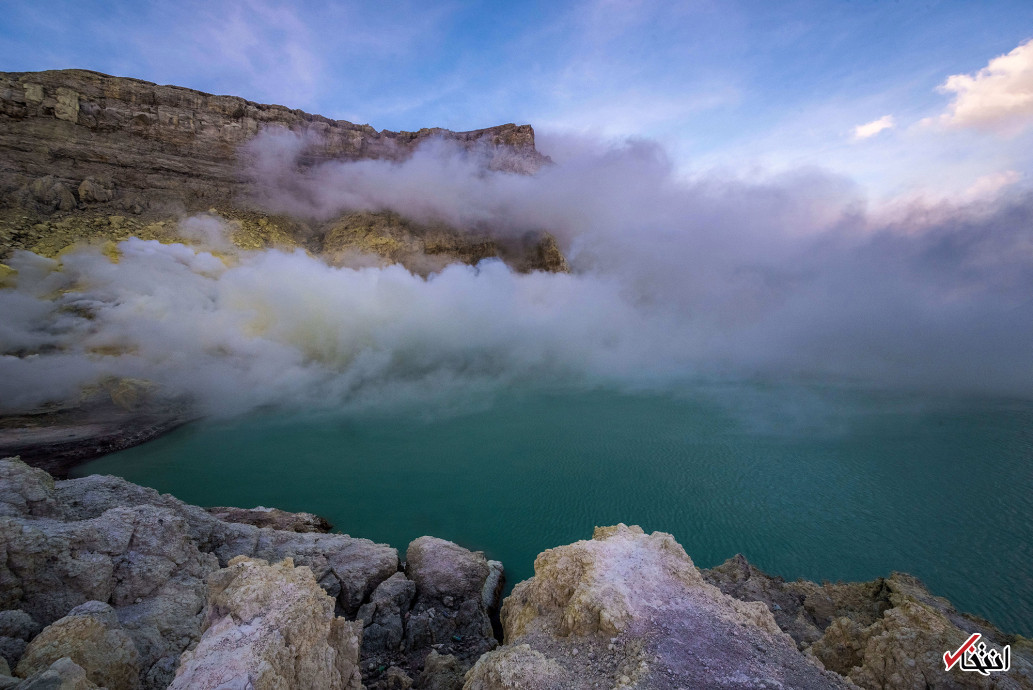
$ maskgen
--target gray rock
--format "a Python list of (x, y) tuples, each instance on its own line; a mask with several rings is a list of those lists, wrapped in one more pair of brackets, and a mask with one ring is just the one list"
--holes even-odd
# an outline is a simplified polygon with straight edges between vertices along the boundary
[(358, 612), (358, 617), (364, 624), (362, 646), (363, 656), (370, 656), (398, 651), (404, 636), (404, 618), (408, 612), (416, 591), (416, 585), (399, 572), (394, 574), (379, 585), (372, 595), (369, 602), (361, 607)]
[(0, 611), (0, 636), (20, 639), (26, 641), (30, 640), (42, 630), (42, 626), (31, 616), (26, 612), (19, 610), (7, 610), (5, 611)]
[(452, 542), (425, 535), (413, 541), (407, 549), (406, 574), (415, 581), (421, 599), (425, 602), (441, 602), (444, 596), (465, 600), (475, 596), (479, 600), (490, 571), (487, 560), (482, 553), (470, 551)]
[(484, 589), (492, 571), (483, 553), (470, 551), (446, 540), (426, 536), (412, 541), (407, 550), (406, 573), (416, 584), (417, 596), (406, 627), (405, 647), (410, 650), (418, 650), (435, 644), (445, 645), (464, 661), (471, 661), (482, 653), (496, 646), (487, 609), (484, 605)]
[(62, 657), (54, 662), (50, 667), (29, 677), (15, 687), (19, 690), (93, 690), (99, 687), (88, 679), (87, 672), (67, 657)]
[[(172, 680), (180, 654), (199, 640), (207, 576), (239, 554), (277, 560), (294, 557), (298, 565), (308, 565), (324, 590), (336, 599), (338, 611), (352, 615), (380, 583), (399, 570), (396, 549), (339, 534), (299, 534), (222, 521), (202, 509), (114, 477), (98, 476), (55, 482), (48, 475), (13, 459), (0, 459), (0, 608), (20, 609), (40, 623), (50, 624), (92, 600), (110, 605), (138, 651), (143, 688), (165, 688)], [(17, 662), (24, 641), (10, 636), (2, 650)], [(90, 604), (79, 612), (101, 613)]]
[(16, 667), (27, 645), (27, 641), (24, 639), (13, 637), (0, 636), (0, 658), (12, 669)]

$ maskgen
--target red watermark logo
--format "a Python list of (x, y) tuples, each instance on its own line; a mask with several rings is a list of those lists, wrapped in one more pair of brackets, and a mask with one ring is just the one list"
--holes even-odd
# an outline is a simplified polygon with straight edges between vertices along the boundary
[(1010, 667), (1010, 645), (1004, 646), (1001, 652), (987, 646), (984, 642), (979, 641), (982, 635), (978, 633), (974, 633), (956, 650), (952, 653), (948, 651), (944, 653), (943, 658), (946, 670), (950, 671), (956, 664), (962, 671), (976, 672), (988, 677), (990, 673), (1008, 671)]

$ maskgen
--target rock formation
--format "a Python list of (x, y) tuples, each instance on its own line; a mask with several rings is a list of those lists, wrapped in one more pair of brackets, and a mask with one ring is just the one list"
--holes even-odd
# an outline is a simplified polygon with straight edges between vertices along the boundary
[[(368, 687), (388, 687), (402, 678), (424, 677), (430, 685), (466, 672), (480, 653), (496, 645), (488, 617), (498, 605), (500, 565), (447, 541), (425, 537), (413, 543), (407, 579), (395, 549), (345, 535), (293, 530), (316, 516), (277, 511), (276, 528), (223, 520), (218, 516), (267, 515), (269, 510), (214, 509), (210, 512), (114, 477), (96, 475), (62, 482), (13, 458), (0, 460), (0, 654), (9, 668), (28, 680), (47, 673), (73, 677), (101, 686), (163, 688), (171, 683), (183, 652), (193, 650), (189, 685), (240, 637), (234, 630), (287, 630), (286, 619), (298, 618), (297, 635), (309, 640), (291, 649), (324, 660), (331, 656), (342, 687), (357, 687), (349, 669), (361, 648)], [(249, 676), (266, 661), (278, 670), (271, 678), (288, 677), (262, 634), (234, 653), (242, 660), (232, 673)], [(424, 669), (424, 661), (433, 649), (441, 653), (436, 664)], [(137, 683), (109, 680), (135, 675)], [(270, 609), (262, 622), (255, 618), (263, 607)]]
[[(738, 556), (713, 570), (699, 571), (671, 535), (621, 525), (596, 529), (593, 539), (547, 550), (536, 559), (534, 577), (517, 585), (502, 607), (503, 646), (493, 637), (490, 620), (500, 592), (501, 564), (440, 538), (422, 537), (409, 544), (403, 571), (395, 549), (339, 534), (290, 531), (219, 519), (232, 509), (205, 510), (111, 476), (58, 481), (12, 458), (0, 460), (0, 688), (127, 688), (304, 687), (436, 690), (591, 688), (931, 688), (1033, 688), (1033, 643), (1001, 632), (985, 621), (961, 614), (909, 576), (897, 573), (870, 583), (819, 584), (769, 577)], [(942, 652), (955, 648), (974, 631), (995, 646), (1011, 645), (1011, 671), (991, 676), (943, 670)], [(277, 525), (309, 524), (284, 512)]]
[[(1033, 641), (1017, 636), (1004, 634), (986, 620), (957, 612), (946, 599), (931, 595), (917, 578), (899, 572), (867, 583), (826, 583), (822, 585), (803, 580), (791, 582), (768, 575), (750, 565), (741, 554), (703, 573), (705, 579), (726, 593), (744, 601), (762, 602), (771, 610), (778, 626), (793, 638), (799, 649), (863, 688), (902, 689), (920, 687), (965, 688), (1033, 688)], [(975, 631), (998, 648), (1011, 644), (1011, 671), (991, 677), (944, 670), (943, 651), (956, 649)]]
[(295, 568), (291, 558), (273, 565), (261, 560), (237, 556), (226, 567), (208, 576), (208, 592), (203, 633), (196, 648), (185, 652), (170, 688), (178, 690), (234, 687), (273, 688), (324, 688), (328, 690), (358, 690), (361, 686), (359, 667), (359, 642), (362, 632), (362, 624), (335, 617), (333, 600), (319, 587), (310, 569), (303, 566)]
[(188, 214), (210, 212), (230, 224), (232, 240), (241, 248), (301, 247), (340, 258), (344, 250), (369, 252), (425, 274), (453, 260), (472, 263), (487, 257), (500, 257), (519, 270), (567, 270), (554, 238), (539, 231), (525, 238), (501, 242), (488, 230), (417, 224), (386, 211), (346, 213), (339, 218), (287, 217), (264, 208), (256, 183), (255, 169), (243, 145), (264, 129), (279, 128), (295, 132), (308, 143), (298, 162), (302, 172), (324, 162), (369, 159), (404, 160), (426, 141), (439, 138), (482, 155), (487, 169), (530, 174), (549, 161), (535, 149), (533, 128), (510, 124), (462, 133), (431, 127), (417, 132), (391, 132), (271, 105), (81, 70), (0, 74), (0, 261), (13, 249), (26, 249), (50, 257), (78, 241), (118, 241), (132, 236), (167, 241), (182, 239), (176, 221)]
[[(171, 682), (180, 654), (198, 641), (208, 576), (240, 554), (277, 563), (288, 557), (309, 568), (322, 588), (334, 599), (337, 612), (353, 616), (381, 581), (398, 571), (399, 563), (396, 549), (343, 535), (287, 532), (222, 521), (204, 510), (113, 477), (92, 476), (82, 479), (54, 482), (46, 473), (10, 459), (0, 462), (0, 610), (20, 610), (39, 625), (48, 626), (71, 614), (75, 607), (93, 601), (109, 604), (139, 653), (140, 681), (144, 688), (164, 688)], [(7, 658), (20, 671), (19, 658)]]
[(465, 689), (635, 687), (640, 688), (739, 687), (846, 688), (848, 684), (798, 652), (791, 638), (779, 629), (766, 606), (729, 597), (705, 582), (685, 552), (670, 535), (657, 532), (646, 536), (640, 528), (622, 525), (596, 529), (592, 540), (546, 550), (535, 561), (535, 577), (516, 586), (501, 608), (506, 645), (481, 657), (466, 679)]
[(161, 86), (141, 80), (115, 77), (84, 70), (0, 73), (0, 151), (0, 191), (5, 197), (27, 188), (33, 202), (45, 209), (71, 211), (79, 204), (118, 202), (127, 211), (180, 204), (188, 210), (200, 210), (233, 200), (248, 191), (249, 171), (238, 159), (242, 144), (266, 127), (280, 127), (311, 136), (316, 144), (307, 151), (303, 164), (310, 165), (327, 160), (385, 159), (398, 160), (408, 157), (419, 144), (432, 138), (447, 139), (467, 148), (486, 147), (490, 169), (532, 173), (548, 160), (534, 149), (534, 132), (530, 126), (505, 125), (463, 133), (428, 127), (417, 132), (393, 132), (331, 119), (282, 106), (254, 103), (238, 97), (214, 95), (176, 86)]

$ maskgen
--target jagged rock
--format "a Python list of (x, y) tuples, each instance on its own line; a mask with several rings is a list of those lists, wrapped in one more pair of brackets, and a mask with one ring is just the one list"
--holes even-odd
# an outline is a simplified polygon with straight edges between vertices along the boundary
[(496, 612), (499, 608), (501, 601), (501, 596), (505, 581), (505, 577), (503, 564), (499, 561), (493, 560), (487, 561), (489, 572), (482, 589), (482, 605), (489, 613)]
[(88, 177), (81, 182), (78, 188), (79, 198), (81, 202), (89, 204), (92, 203), (105, 203), (111, 201), (114, 196), (114, 192), (109, 185), (104, 184), (91, 177)]
[(68, 657), (86, 672), (87, 679), (101, 687), (134, 689), (140, 687), (139, 654), (132, 639), (122, 628), (114, 609), (106, 604), (94, 601), (78, 606), (67, 615), (46, 628), (30, 642), (16, 669), (17, 675), (26, 678), (45, 671), (55, 662), (64, 657)]
[(209, 590), (204, 632), (196, 648), (185, 652), (171, 689), (232, 687), (357, 689), (362, 685), (358, 670), (361, 624), (334, 617), (334, 602), (318, 585), (310, 569), (303, 566), (295, 567), (290, 558), (273, 565), (261, 560), (239, 557), (232, 560), (227, 568), (215, 572), (208, 579)]
[(657, 532), (646, 536), (640, 528), (621, 525), (596, 529), (592, 540), (543, 551), (535, 561), (535, 577), (518, 584), (501, 608), (506, 647), (484, 656), (467, 677), (465, 688), (502, 688), (628, 686), (643, 688), (696, 687), (759, 687), (762, 682), (777, 687), (812, 688), (847, 688), (840, 677), (822, 670), (797, 650), (791, 638), (780, 630), (764, 604), (740, 602), (705, 582), (685, 552), (671, 535)]
[(466, 669), (453, 655), (443, 655), (432, 649), (424, 660), (423, 669), (416, 681), (416, 686), (421, 690), (459, 690), (463, 687)]
[(16, 667), (29, 641), (41, 631), (42, 626), (28, 614), (20, 610), (6, 610), (0, 612), (0, 658), (12, 669)]
[(277, 530), (300, 533), (329, 533), (333, 527), (325, 518), (311, 513), (301, 512), (289, 512), (278, 509), (259, 506), (252, 509), (245, 509), (229, 507), (210, 507), (205, 510), (222, 521), (254, 525), (260, 528), (266, 527)]
[(27, 640), (15, 637), (0, 636), (0, 660), (11, 668), (16, 667), (27, 645)]
[(484, 605), (484, 589), (491, 570), (483, 553), (470, 551), (446, 540), (425, 536), (413, 541), (407, 549), (406, 575), (416, 583), (417, 596), (406, 627), (406, 648), (412, 650), (435, 644), (445, 644), (463, 659), (474, 657), (496, 646), (487, 609)]
[(62, 657), (54, 662), (46, 669), (32, 676), (12, 687), (22, 690), (95, 690), (99, 687), (89, 679), (85, 670), (80, 667), (67, 657)]
[(404, 636), (403, 622), (416, 593), (416, 584), (400, 572), (382, 582), (373, 593), (369, 602), (360, 608), (357, 615), (364, 625), (362, 647), (364, 657), (398, 651)]
[(222, 521), (202, 509), (114, 477), (97, 476), (54, 482), (47, 474), (13, 459), (0, 459), (0, 608), (23, 610), (44, 625), (52, 623), (91, 599), (111, 604), (140, 653), (141, 681), (145, 688), (166, 687), (171, 680), (180, 654), (199, 639), (206, 577), (238, 554), (278, 561), (290, 557), (311, 568), (319, 583), (337, 602), (338, 610), (353, 615), (378, 584), (399, 570), (397, 552), (392, 548), (338, 534), (299, 534)]
[(29, 198), (35, 202), (35, 208), (45, 212), (57, 210), (62, 211), (70, 211), (76, 208), (76, 199), (66, 184), (51, 175), (46, 175), (31, 182), (26, 189)]
[[(984, 620), (958, 613), (947, 600), (931, 595), (918, 579), (900, 572), (866, 583), (828, 583), (821, 585), (803, 580), (791, 582), (768, 575), (749, 564), (741, 554), (712, 569), (703, 572), (705, 578), (726, 593), (746, 601), (761, 602), (768, 606), (779, 626), (793, 637), (801, 650), (863, 688), (895, 690), (914, 687), (927, 688), (1033, 688), (1033, 644), (1024, 638), (1004, 634)], [(943, 652), (957, 649), (973, 632), (979, 632), (987, 642), (999, 648), (1011, 644), (1012, 671), (988, 679), (976, 674), (944, 669)]]
[(518, 645), (507, 645), (482, 656), (467, 675), (463, 690), (551, 690), (555, 688), (576, 687), (573, 675), (563, 670), (558, 662), (533, 649), (527, 643)]
[(382, 679), (370, 687), (370, 690), (409, 690), (413, 684), (412, 679), (399, 667), (393, 666), (387, 669)]

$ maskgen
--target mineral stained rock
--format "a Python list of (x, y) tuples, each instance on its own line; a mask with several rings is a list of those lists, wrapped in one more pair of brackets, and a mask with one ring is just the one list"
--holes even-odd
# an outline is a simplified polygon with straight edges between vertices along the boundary
[[(957, 612), (945, 598), (932, 596), (919, 580), (902, 572), (866, 583), (816, 583), (803, 580), (788, 582), (753, 567), (741, 554), (712, 569), (703, 571), (704, 578), (727, 594), (744, 601), (764, 603), (772, 612), (777, 625), (793, 638), (799, 649), (863, 688), (898, 690), (913, 688), (1033, 688), (1033, 642), (1020, 636), (1006, 635), (985, 620)], [(971, 634), (977, 632), (998, 648), (1011, 644), (1011, 671), (990, 676), (944, 669), (943, 652), (957, 649)]]
[(640, 528), (621, 525), (596, 529), (593, 539), (544, 551), (535, 561), (535, 577), (518, 584), (502, 606), (505, 646), (482, 656), (466, 677), (465, 689), (633, 687), (642, 688), (736, 687), (849, 688), (843, 678), (824, 670), (797, 650), (790, 636), (780, 630), (764, 604), (740, 602), (707, 583), (672, 535), (657, 532), (647, 535)]
[(239, 687), (259, 690), (277, 688), (324, 688), (328, 690), (356, 690), (362, 686), (358, 665), (362, 624), (334, 616), (334, 602), (317, 583), (311, 570), (304, 566), (295, 567), (290, 558), (276, 564), (240, 556), (231, 560), (227, 568), (216, 571), (208, 577), (208, 593), (203, 634), (196, 648), (184, 653), (171, 688), (175, 690)]
[(16, 668), (17, 676), (27, 677), (47, 671), (55, 661), (67, 657), (85, 671), (87, 679), (100, 687), (135, 689), (140, 687), (139, 654), (131, 636), (124, 631), (113, 608), (101, 602), (93, 601), (74, 608), (69, 614), (50, 625), (31, 641)]

